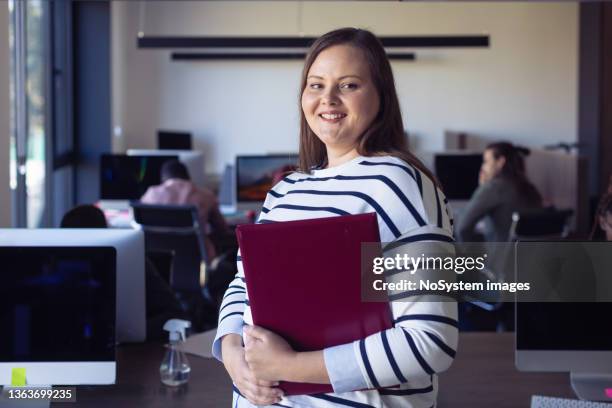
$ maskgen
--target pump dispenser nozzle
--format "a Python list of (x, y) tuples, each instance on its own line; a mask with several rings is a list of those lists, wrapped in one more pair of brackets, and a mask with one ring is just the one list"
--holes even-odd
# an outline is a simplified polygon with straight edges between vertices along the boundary
[(189, 363), (186, 357), (177, 347), (178, 343), (186, 339), (185, 330), (191, 327), (191, 322), (178, 319), (171, 319), (164, 324), (163, 329), (169, 332), (170, 344), (160, 367), (161, 382), (169, 386), (178, 386), (186, 383), (189, 378), (190, 368)]
[(166, 322), (163, 327), (164, 330), (169, 332), (170, 341), (185, 341), (186, 339), (185, 330), (191, 327), (191, 322), (179, 319), (171, 319)]

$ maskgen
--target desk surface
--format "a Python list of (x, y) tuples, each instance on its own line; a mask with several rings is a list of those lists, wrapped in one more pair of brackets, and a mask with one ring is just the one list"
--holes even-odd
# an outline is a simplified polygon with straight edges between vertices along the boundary
[[(514, 335), (507, 333), (461, 333), (457, 357), (450, 370), (440, 375), (438, 407), (487, 407), (504, 408), (528, 407), (531, 395), (536, 394), (572, 398), (573, 394), (569, 384), (569, 375), (562, 373), (521, 373), (514, 368)], [(51, 404), (55, 407), (110, 407), (114, 408), (129, 407), (169, 407), (230, 408), (231, 398), (231, 383), (221, 364), (214, 360), (188, 356), (192, 369), (190, 382), (185, 388), (171, 389), (161, 384), (158, 370), (164, 351), (160, 344), (126, 345), (118, 347), (118, 376), (116, 385), (101, 387), (79, 387), (77, 391), (77, 403)]]
[(514, 364), (514, 333), (460, 333), (458, 354), (450, 369), (439, 376), (439, 386), (438, 407), (489, 407), (502, 408), (529, 407), (532, 394), (570, 398), (576, 398), (571, 389), (568, 373), (527, 373), (517, 371)]

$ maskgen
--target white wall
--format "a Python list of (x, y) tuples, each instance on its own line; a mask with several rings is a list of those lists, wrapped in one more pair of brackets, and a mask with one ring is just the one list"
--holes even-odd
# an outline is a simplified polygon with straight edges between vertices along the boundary
[(11, 216), (10, 176), (9, 160), (10, 124), (10, 95), (9, 91), (10, 69), (9, 32), (9, 16), (7, 2), (0, 2), (0, 227), (9, 227), (11, 223)]
[(529, 146), (540, 146), (561, 141), (575, 142), (577, 138), (578, 5), (573, 3), (478, 3), (322, 2), (146, 2), (113, 2), (113, 29), (122, 34), (113, 36), (113, 57), (123, 59), (114, 64), (114, 125), (123, 128), (123, 138), (115, 138), (114, 149), (155, 147), (155, 129), (170, 128), (194, 131), (195, 147), (205, 152), (208, 172), (220, 172), (224, 163), (233, 161), (234, 154), (297, 150), (299, 63), (290, 61), (192, 62), (170, 62), (170, 50), (136, 48), (136, 33), (143, 30), (146, 35), (299, 35), (318, 35), (343, 25), (369, 28), (379, 35), (490, 34), (491, 48), (467, 49), (415, 49), (418, 60), (413, 63), (396, 61), (392, 63), (406, 127), (417, 139), (417, 148), (427, 150), (441, 149), (444, 129), (464, 131), (490, 140), (507, 139)]

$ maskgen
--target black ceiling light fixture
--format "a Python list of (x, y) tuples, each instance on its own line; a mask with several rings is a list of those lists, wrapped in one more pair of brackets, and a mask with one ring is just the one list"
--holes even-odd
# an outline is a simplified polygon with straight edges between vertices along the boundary
[[(249, 49), (266, 48), (307, 48), (315, 41), (317, 37), (276, 37), (272, 36), (260, 37), (251, 36), (243, 37), (197, 36), (143, 36), (138, 36), (137, 43), (138, 48), (160, 48), (164, 49), (191, 48), (245, 48)], [(440, 35), (438, 36), (378, 36), (385, 47), (402, 48), (456, 48), (489, 47), (489, 35)]]
[[(193, 52), (177, 51), (172, 52), (170, 56), (172, 61), (255, 60), (301, 60), (305, 58), (308, 47), (315, 41), (317, 37), (256, 37), (252, 36), (244, 37), (186, 36), (149, 36), (139, 35), (137, 42), (138, 48), (147, 49), (207, 49)], [(489, 35), (441, 35), (439, 36), (385, 36), (379, 37), (382, 43), (387, 49), (387, 55), (391, 60), (416, 61), (416, 53), (400, 50), (404, 48), (476, 48), (489, 47)]]
[[(290, 52), (284, 51), (282, 52), (171, 52), (171, 61), (203, 61), (226, 60), (231, 60), (235, 61), (242, 60), (302, 60), (306, 58), (306, 51), (298, 52)], [(391, 52), (386, 55), (392, 60), (415, 61), (416, 57), (415, 53), (407, 53)]]

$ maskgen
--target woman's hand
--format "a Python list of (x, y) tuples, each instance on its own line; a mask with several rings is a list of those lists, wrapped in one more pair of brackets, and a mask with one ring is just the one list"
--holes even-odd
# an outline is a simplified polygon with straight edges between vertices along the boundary
[(222, 340), (222, 356), (225, 367), (234, 383), (241, 393), (254, 405), (270, 405), (280, 402), (283, 395), (281, 390), (275, 387), (278, 383), (259, 379), (249, 367), (245, 359), (245, 351), (241, 343), (241, 336), (234, 334), (228, 334)]
[(291, 370), (294, 361), (297, 354), (283, 338), (272, 332), (263, 328), (256, 326), (245, 326), (244, 330), (245, 352), (245, 359), (256, 378), (263, 380), (272, 381), (288, 380), (289, 375), (287, 370)]
[(479, 173), (479, 185), (481, 185), (485, 184), (488, 180), (488, 178), (483, 170), (480, 170)]

